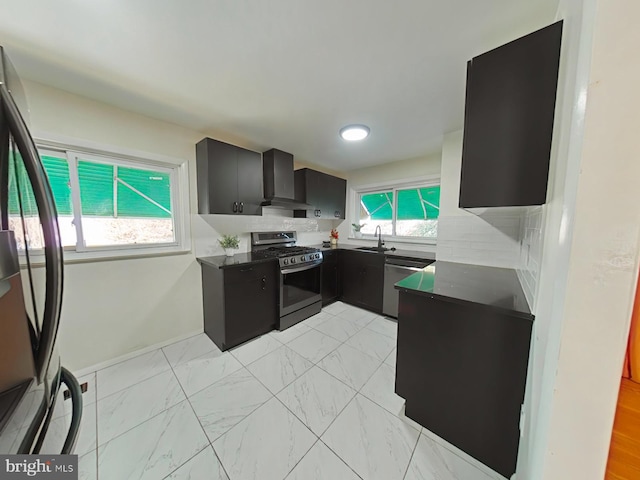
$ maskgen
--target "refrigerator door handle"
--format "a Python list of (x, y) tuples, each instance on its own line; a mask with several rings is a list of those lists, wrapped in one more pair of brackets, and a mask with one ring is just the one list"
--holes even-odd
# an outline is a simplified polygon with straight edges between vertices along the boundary
[(72, 415), (71, 424), (61, 452), (61, 454), (72, 454), (79, 434), (80, 424), (82, 416), (83, 408), (82, 390), (75, 376), (68, 370), (64, 367), (61, 367), (61, 380), (67, 387), (71, 393), (72, 409)]
[(0, 104), (3, 109), (7, 119), (10, 131), (16, 143), (23, 160), (32, 188), (38, 210), (45, 245), (46, 285), (45, 303), (42, 319), (42, 324), (36, 358), (36, 370), (40, 381), (42, 381), (48, 369), (52, 354), (59, 324), (62, 296), (63, 274), (63, 257), (56, 209), (52, 192), (47, 180), (46, 173), (39, 157), (35, 143), (32, 138), (20, 112), (5, 84), (0, 84)]
[[(83, 410), (82, 390), (75, 376), (68, 370), (64, 367), (61, 367), (58, 382), (58, 387), (54, 393), (51, 404), (41, 430), (34, 444), (33, 450), (26, 450), (22, 453), (40, 454), (51, 423), (57, 396), (61, 393), (62, 384), (66, 385), (70, 393), (70, 397), (72, 402), (72, 416), (69, 429), (60, 453), (63, 454), (73, 454), (74, 450), (79, 434), (80, 426)], [(49, 454), (55, 452), (45, 452)]]

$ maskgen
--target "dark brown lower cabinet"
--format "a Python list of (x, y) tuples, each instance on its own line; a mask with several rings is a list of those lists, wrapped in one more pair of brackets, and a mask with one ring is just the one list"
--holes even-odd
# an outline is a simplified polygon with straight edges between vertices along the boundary
[(340, 271), (342, 283), (342, 300), (346, 303), (380, 313), (382, 312), (384, 277), (384, 255), (345, 250), (340, 252)]
[(532, 321), (494, 308), (468, 303), (459, 303), (400, 289), (397, 350), (396, 393), (406, 399), (406, 415), (431, 431), (509, 479), (515, 471), (518, 447), (520, 411), (524, 398)]
[(322, 305), (325, 306), (337, 300), (341, 294), (338, 255), (338, 249), (334, 250), (326, 250), (323, 252), (322, 275), (321, 291), (322, 299)]
[(205, 332), (218, 347), (223, 351), (228, 349), (275, 328), (278, 320), (278, 296), (279, 288), (278, 263), (274, 261), (221, 269), (202, 264), (204, 323)]

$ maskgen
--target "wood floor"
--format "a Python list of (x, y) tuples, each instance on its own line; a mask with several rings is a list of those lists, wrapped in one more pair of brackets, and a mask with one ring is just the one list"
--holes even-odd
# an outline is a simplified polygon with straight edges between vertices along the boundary
[(605, 480), (640, 480), (640, 385), (623, 377), (621, 385), (612, 438)]

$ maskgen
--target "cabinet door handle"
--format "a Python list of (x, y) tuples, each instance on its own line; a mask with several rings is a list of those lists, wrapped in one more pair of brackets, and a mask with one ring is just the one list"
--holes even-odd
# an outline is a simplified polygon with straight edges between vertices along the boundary
[(243, 213), (243, 211), (244, 203), (242, 202), (240, 202), (239, 207), (239, 212), (242, 213)]
[(236, 201), (237, 202), (233, 202), (233, 207), (232, 209), (234, 213), (237, 213), (238, 209), (238, 202)]
[(249, 267), (247, 268), (241, 268), (240, 271), (243, 272), (248, 272), (253, 270), (253, 267)]
[(266, 277), (262, 277), (262, 281), (261, 279), (262, 285), (262, 290), (265, 290), (266, 288)]

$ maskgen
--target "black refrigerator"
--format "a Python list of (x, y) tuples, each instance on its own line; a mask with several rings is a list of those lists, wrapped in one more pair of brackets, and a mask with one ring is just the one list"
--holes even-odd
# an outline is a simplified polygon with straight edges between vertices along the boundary
[[(63, 256), (54, 198), (43, 166), (25, 120), (28, 111), (21, 83), (4, 49), (0, 45), (0, 454), (73, 453), (82, 414), (82, 394), (76, 378), (61, 365), (56, 345), (62, 302), (63, 278)], [(42, 451), (56, 403), (61, 402), (62, 392), (68, 398), (71, 422), (65, 438), (58, 451)]]

